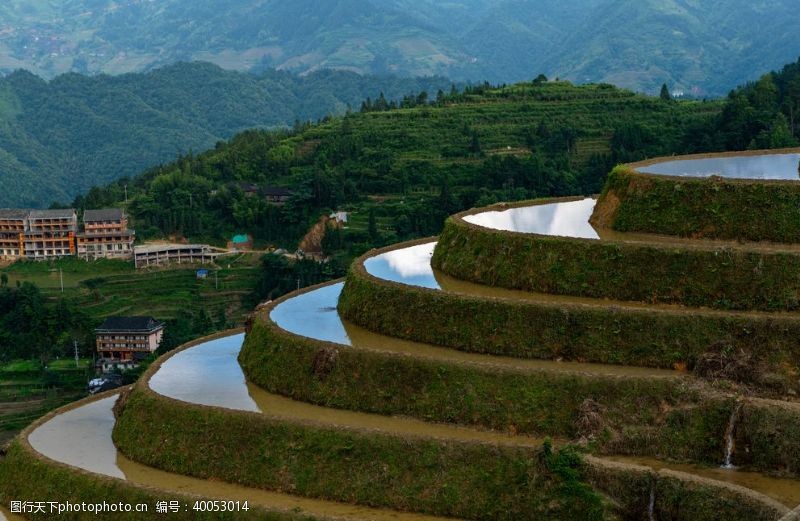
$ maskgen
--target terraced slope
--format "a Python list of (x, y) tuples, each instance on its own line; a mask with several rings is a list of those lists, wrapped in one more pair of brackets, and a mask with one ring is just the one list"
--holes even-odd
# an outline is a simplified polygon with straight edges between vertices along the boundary
[[(586, 223), (595, 201), (573, 199), (478, 211), (452, 220), (438, 245), (428, 239), (369, 254), (355, 264), (347, 279), (302, 291), (262, 306), (248, 324), (246, 337), (233, 333), (192, 343), (151, 367), (137, 385), (123, 392), (110, 415), (112, 397), (54, 414), (14, 443), (0, 466), (0, 502), (50, 489), (52, 493), (90, 493), (102, 484), (122, 497), (150, 499), (155, 495), (195, 493), (224, 500), (252, 497), (262, 516), (337, 516), (349, 519), (705, 519), (788, 520), (800, 501), (800, 406), (797, 400), (797, 313), (689, 307), (687, 301), (665, 304), (655, 298), (634, 300), (607, 292), (604, 277), (623, 279), (638, 270), (642, 279), (671, 279), (677, 288), (732, 276), (726, 269), (759, 259), (763, 274), (798, 255), (794, 246), (743, 244), (736, 253), (718, 243), (594, 230)], [(596, 294), (486, 283), (485, 273), (500, 280), (570, 280), (568, 262), (577, 258), (595, 268), (593, 278), (584, 281)], [(98, 442), (79, 434), (98, 449), (87, 455), (53, 438), (64, 421), (83, 434), (102, 433)], [(433, 265), (450, 256), (466, 259), (466, 281), (435, 271)], [(674, 258), (699, 262), (697, 271), (688, 270)], [(94, 473), (76, 472), (50, 460), (58, 460)], [(72, 415), (85, 415), (95, 420), (70, 421)], [(694, 294), (713, 295), (711, 285)], [(292, 513), (279, 513), (288, 505), (298, 506)], [(603, 247), (617, 254), (599, 257)]]

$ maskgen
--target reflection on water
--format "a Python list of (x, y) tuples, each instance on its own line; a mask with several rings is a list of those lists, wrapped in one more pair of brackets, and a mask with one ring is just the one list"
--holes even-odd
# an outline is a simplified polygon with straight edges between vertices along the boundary
[(463, 220), (476, 225), (499, 230), (555, 236), (574, 237), (590, 239), (600, 239), (599, 234), (588, 222), (597, 200), (590, 198), (577, 201), (552, 203), (515, 208), (501, 211), (489, 211), (467, 216)]
[(116, 464), (116, 450), (111, 435), (115, 422), (112, 409), (118, 395), (114, 395), (75, 409), (62, 413), (35, 429), (28, 437), (29, 442), (36, 451), (56, 461), (84, 469), (95, 473), (124, 479), (124, 475)]
[[(44, 456), (91, 472), (116, 477), (137, 484), (149, 486), (169, 492), (190, 494), (205, 498), (237, 501), (248, 501), (250, 506), (259, 505), (270, 509), (297, 510), (315, 516), (328, 516), (367, 520), (389, 521), (393, 520), (432, 521), (444, 518), (390, 511), (334, 502), (310, 499), (241, 486), (217, 481), (209, 481), (166, 472), (135, 463), (118, 453), (110, 438), (115, 421), (112, 409), (118, 395), (110, 397), (80, 407), (57, 416), (36, 429), (29, 437), (30, 444)], [(211, 349), (200, 349), (200, 355), (189, 359), (189, 363), (196, 363), (199, 358), (208, 357), (212, 360), (218, 356), (213, 351), (225, 352), (226, 344), (213, 341)], [(243, 335), (237, 335), (239, 348)], [(18, 517), (10, 516), (8, 521), (15, 521)], [(242, 389), (247, 393), (247, 388), (242, 384)], [(231, 339), (231, 343), (236, 344), (237, 340)]]
[(791, 508), (800, 504), (800, 480), (796, 480), (771, 477), (763, 474), (736, 469), (726, 469), (718, 466), (708, 467), (694, 464), (666, 463), (653, 458), (621, 456), (603, 456), (604, 459), (649, 467), (655, 470), (666, 469), (677, 471), (738, 485), (761, 493)]
[[(245, 381), (237, 358), (243, 342), (243, 334), (225, 338), (229, 342), (212, 341), (184, 350), (173, 359), (190, 352), (192, 356), (183, 356), (177, 364), (164, 364), (156, 374), (166, 381), (173, 381), (188, 375), (192, 378), (199, 378), (199, 385), (185, 387), (193, 392), (171, 397), (191, 403), (206, 405), (215, 400), (217, 406), (229, 409), (262, 412), (269, 415), (288, 419), (312, 421), (335, 426), (345, 426), (368, 430), (374, 430), (392, 433), (474, 441), (485, 441), (536, 446), (541, 445), (541, 440), (527, 437), (513, 437), (506, 434), (465, 428), (456, 426), (429, 423), (410, 418), (391, 417), (373, 414), (322, 407), (269, 393), (260, 388)], [(248, 400), (227, 400), (221, 403), (218, 399), (218, 390), (228, 388), (231, 396), (247, 396)], [(164, 388), (158, 389), (151, 386), (154, 391), (161, 393)]]
[(460, 361), (519, 369), (540, 370), (544, 369), (556, 371), (619, 375), (619, 374), (655, 377), (676, 377), (675, 371), (636, 367), (526, 359), (483, 355), (409, 341), (377, 334), (340, 319), (336, 306), (344, 283), (339, 283), (307, 292), (287, 300), (275, 307), (269, 317), (282, 329), (295, 334), (318, 340), (327, 341), (349, 346), (401, 353), (409, 353), (417, 356), (438, 360)]
[(338, 283), (307, 292), (289, 299), (276, 306), (270, 313), (270, 319), (285, 330), (300, 335), (324, 341), (346, 345), (350, 345), (350, 341), (345, 331), (336, 308), (344, 283)]
[(431, 242), (410, 247), (390, 251), (367, 259), (363, 264), (368, 273), (381, 279), (405, 284), (433, 289), (441, 289), (434, 275), (434, 271), (430, 264), (436, 242)]
[(207, 342), (180, 352), (168, 359), (150, 380), (150, 387), (159, 394), (179, 400), (202, 405), (216, 406), (239, 410), (259, 412), (259, 408), (249, 395), (245, 385), (245, 377), (236, 359), (244, 339), (244, 334), (238, 334)]
[(435, 289), (439, 289), (430, 263), (437, 242), (431, 242), (423, 244), (390, 251), (367, 259), (364, 263), (367, 272), (379, 278), (411, 285)]
[(661, 162), (646, 166), (640, 167), (636, 170), (645, 173), (691, 177), (707, 177), (713, 175), (729, 178), (748, 179), (783, 180), (798, 180), (798, 165), (800, 161), (800, 153), (792, 154), (773, 154), (696, 159), (677, 160)]
[[(624, 302), (510, 289), (497, 286), (489, 286), (454, 278), (432, 268), (429, 262), (437, 242), (433, 242), (396, 250), (369, 258), (363, 263), (368, 273), (383, 280), (432, 289), (475, 296), (554, 303), (568, 305), (582, 304), (595, 306), (599, 304), (612, 305), (624, 308), (669, 309), (679, 309), (679, 305), (653, 304), (629, 301)], [(280, 314), (273, 312), (272, 319), (287, 330), (293, 327), (305, 327), (303, 323), (318, 311), (322, 314), (330, 312), (338, 299), (338, 292), (329, 291), (319, 295), (299, 296), (290, 308), (295, 309), (290, 320), (282, 309)], [(331, 324), (324, 329), (329, 333), (330, 341), (346, 344), (346, 339), (341, 333), (339, 326), (340, 321), (331, 316), (320, 319), (326, 324)], [(330, 299), (331, 304), (326, 305), (320, 299)], [(411, 266), (401, 265), (400, 258)], [(415, 273), (411, 278), (404, 275), (410, 272)], [(298, 333), (306, 336), (319, 337), (304, 333)], [(281, 318), (280, 323), (275, 317)], [(306, 301), (309, 307), (304, 307)]]

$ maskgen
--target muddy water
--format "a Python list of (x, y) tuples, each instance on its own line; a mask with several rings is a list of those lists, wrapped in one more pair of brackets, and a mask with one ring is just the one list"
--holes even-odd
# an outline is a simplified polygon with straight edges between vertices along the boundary
[(431, 423), (405, 417), (386, 416), (322, 407), (300, 402), (269, 393), (252, 384), (247, 385), (254, 399), (265, 412), (272, 416), (289, 419), (311, 421), (327, 425), (354, 428), (388, 434), (394, 434), (448, 440), (483, 442), (508, 445), (536, 447), (540, 446), (544, 439), (526, 436), (514, 436), (498, 432), (458, 427), (453, 425)]
[[(430, 521), (442, 518), (377, 509), (326, 501), (309, 499), (213, 481), (208, 481), (170, 473), (147, 467), (131, 461), (118, 453), (111, 439), (111, 435), (115, 421), (112, 409), (116, 395), (83, 406), (55, 417), (38, 428), (29, 436), (29, 440), (36, 450), (48, 458), (96, 473), (107, 475), (170, 492), (194, 494), (205, 498), (246, 501), (252, 505), (289, 510), (296, 509), (311, 515), (325, 515), (353, 519), (387, 521), (393, 520)], [(85, 450), (90, 443), (94, 444), (91, 451)]]
[(565, 295), (557, 295), (510, 289), (494, 286), (487, 286), (451, 277), (432, 267), (430, 261), (437, 242), (431, 242), (387, 252), (365, 260), (364, 267), (368, 273), (380, 279), (415, 286), (474, 296), (545, 302), (569, 305), (575, 304), (616, 306), (621, 308), (672, 309), (685, 309), (678, 305), (652, 304), (628, 301), (617, 301)]
[(274, 308), (269, 317), (281, 328), (292, 333), (311, 338), (345, 345), (399, 353), (405, 353), (434, 360), (467, 362), (479, 365), (536, 371), (544, 370), (577, 373), (655, 377), (677, 377), (677, 373), (673, 371), (638, 367), (570, 362), (562, 362), (483, 355), (398, 339), (373, 333), (340, 319), (336, 306), (344, 283), (339, 283), (308, 292), (285, 301)]
[(238, 410), (260, 412), (259, 408), (248, 393), (244, 375), (238, 363), (234, 363), (244, 340), (244, 333), (210, 341), (180, 352), (168, 359), (150, 380), (150, 387), (159, 394), (183, 401), (203, 405), (223, 407)]
[(54, 460), (99, 474), (124, 479), (124, 475), (116, 464), (116, 449), (111, 438), (111, 432), (115, 423), (112, 408), (116, 400), (115, 395), (66, 412), (55, 417), (34, 430), (28, 437), (28, 441), (35, 450)]
[(3, 506), (0, 506), (0, 521), (24, 521), (24, 518), (17, 514), (13, 514)]
[(785, 479), (772, 477), (756, 472), (750, 472), (739, 469), (728, 469), (720, 467), (708, 467), (694, 464), (666, 463), (653, 458), (620, 456), (604, 456), (603, 459), (649, 467), (655, 470), (668, 469), (741, 486), (761, 493), (776, 500), (790, 508), (796, 507), (800, 502), (800, 480)]
[(798, 173), (798, 165), (800, 161), (800, 154), (770, 154), (746, 156), (735, 156), (711, 158), (671, 160), (640, 167), (636, 170), (645, 173), (689, 177), (708, 177), (712, 175), (735, 179), (792, 180), (800, 180)]
[[(272, 416), (294, 420), (310, 421), (332, 426), (342, 426), (386, 433), (435, 438), (535, 446), (541, 445), (542, 440), (528, 437), (516, 437), (500, 433), (425, 422), (411, 418), (391, 417), (322, 407), (272, 394), (254, 385), (245, 382), (245, 378), (237, 359), (243, 341), (244, 335), (234, 335), (224, 339), (214, 340), (186, 350), (176, 355), (159, 369), (151, 382), (158, 376), (161, 383), (156, 387), (151, 384), (152, 389), (162, 395), (190, 403), (223, 407), (227, 409), (261, 412)], [(176, 382), (188, 374), (198, 379), (198, 385), (194, 386)], [(229, 389), (228, 395), (219, 394), (219, 389)], [(247, 400), (238, 399), (242, 395), (247, 396)], [(231, 395), (236, 399), (227, 399)]]
[(417, 521), (425, 521), (442, 520), (443, 518), (410, 513), (405, 513), (334, 502), (310, 499), (264, 490), (248, 488), (223, 482), (203, 480), (186, 476), (169, 473), (133, 462), (120, 454), (117, 460), (118, 465), (126, 474), (128, 481), (138, 484), (147, 485), (172, 492), (197, 495), (206, 498), (248, 502), (248, 506), (258, 505), (263, 507), (319, 516), (328, 516), (347, 519), (386, 521), (398, 520)]

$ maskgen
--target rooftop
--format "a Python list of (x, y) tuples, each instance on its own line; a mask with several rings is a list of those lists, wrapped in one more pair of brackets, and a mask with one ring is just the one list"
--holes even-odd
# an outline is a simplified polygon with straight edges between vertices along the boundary
[(283, 196), (288, 197), (292, 195), (291, 191), (285, 188), (277, 187), (265, 187), (263, 190), (264, 195), (268, 196), (279, 197)]
[(124, 217), (123, 210), (118, 208), (106, 208), (108, 209), (85, 210), (83, 220), (86, 223), (91, 222), (114, 221), (121, 221)]
[(0, 219), (23, 219), (27, 218), (30, 213), (30, 210), (16, 209), (0, 209)]
[(69, 219), (75, 217), (75, 209), (50, 209), (48, 210), (30, 210), (30, 219)]
[(212, 251), (210, 245), (200, 244), (147, 244), (134, 247), (135, 254), (143, 254), (159, 252), (159, 253), (179, 250), (183, 251), (190, 250), (197, 250), (204, 251), (206, 255), (218, 255), (219, 253)]
[(133, 316), (135, 317), (108, 317), (95, 331), (99, 332), (104, 331), (152, 331), (163, 327), (165, 325), (152, 317)]

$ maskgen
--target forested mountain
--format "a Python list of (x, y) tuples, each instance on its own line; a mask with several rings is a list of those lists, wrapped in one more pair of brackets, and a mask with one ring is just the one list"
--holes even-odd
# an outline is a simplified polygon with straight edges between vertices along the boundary
[(366, 76), (344, 71), (321, 71), (301, 77), (287, 72), (266, 71), (256, 75), (223, 70), (214, 65), (201, 63), (182, 63), (149, 72), (117, 76), (65, 74), (48, 82), (27, 72), (18, 71), (0, 80), (0, 206), (43, 206), (55, 201), (67, 201), (92, 186), (130, 175), (189, 152), (206, 150), (216, 143), (246, 129), (291, 126), (297, 120), (317, 119), (329, 114), (342, 114), (350, 104), (356, 109), (366, 97), (378, 98), (382, 91), (388, 99), (396, 99), (407, 93), (450, 88), (450, 82), (442, 78), (414, 79)]
[[(432, 99), (406, 98), (405, 108), (391, 109), (383, 99), (366, 102), (359, 112), (285, 132), (249, 131), (199, 156), (186, 156), (127, 182), (129, 210), (139, 238), (175, 235), (222, 243), (234, 233), (252, 233), (260, 244), (271, 243), (294, 249), (311, 224), (334, 209), (352, 212), (347, 230), (333, 230), (323, 245), (328, 253), (352, 256), (368, 248), (405, 239), (439, 233), (444, 217), (459, 210), (498, 201), (538, 197), (597, 193), (613, 164), (658, 155), (706, 150), (714, 144), (713, 126), (722, 108), (722, 102), (675, 101), (639, 95), (607, 85), (573, 86), (567, 82), (539, 80), (505, 87), (474, 86), (462, 91), (440, 92)], [(125, 195), (122, 181), (92, 190), (72, 203), (79, 208), (93, 208), (119, 204)], [(294, 193), (285, 206), (274, 206), (258, 195), (242, 193), (241, 183), (287, 187)]]
[(511, 82), (530, 79), (541, 73), (581, 82), (606, 82), (655, 94), (663, 82), (675, 90), (701, 96), (724, 94), (734, 86), (756, 78), (764, 69), (775, 68), (800, 56), (800, 41), (796, 36), (800, 15), (796, 0), (576, 0), (568, 2), (553, 0), (223, 0), (54, 0), (42, 1), (6, 0), (0, 6), (0, 71), (24, 67), (48, 78), (67, 71), (117, 73), (143, 70), (182, 60), (208, 60), (230, 69), (259, 71), (270, 67), (303, 73), (326, 67), (381, 74), (390, 72), (406, 76), (438, 74), (457, 79)]

